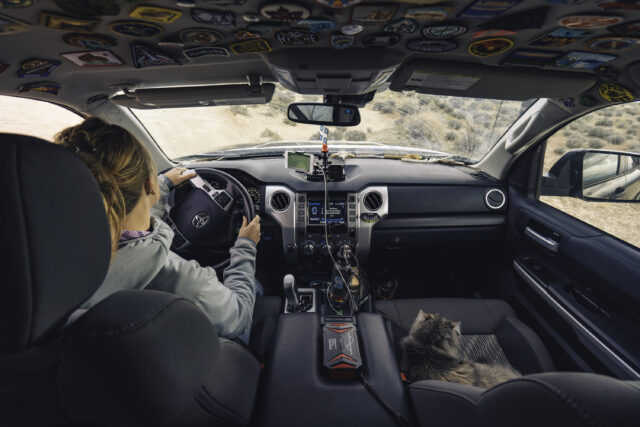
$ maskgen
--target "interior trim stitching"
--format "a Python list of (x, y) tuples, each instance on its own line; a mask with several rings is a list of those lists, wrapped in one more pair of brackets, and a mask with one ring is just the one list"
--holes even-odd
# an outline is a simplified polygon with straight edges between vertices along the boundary
[(175, 302), (180, 301), (188, 301), (183, 298), (168, 298), (155, 306), (148, 312), (137, 320), (132, 321), (127, 324), (116, 327), (112, 329), (88, 331), (84, 336), (91, 337), (100, 337), (120, 334), (126, 332), (130, 332), (144, 326), (154, 317)]
[(587, 423), (592, 426), (597, 426), (595, 420), (591, 417), (589, 412), (578, 404), (578, 402), (574, 401), (569, 395), (551, 383), (540, 378), (534, 377), (527, 377), (510, 381), (510, 383), (514, 383), (520, 381), (533, 383), (541, 386), (551, 391), (573, 410)]
[[(204, 394), (211, 401), (200, 403), (202, 402), (198, 402), (202, 408), (206, 410), (203, 406), (213, 403), (216, 406), (226, 411), (233, 416), (236, 417), (244, 423), (248, 423), (249, 420), (240, 414), (239, 414), (234, 410), (230, 408), (223, 404), (213, 397), (209, 391), (205, 387), (201, 387), (199, 391), (196, 395), (196, 400), (199, 394)], [(223, 415), (214, 414), (221, 417), (227, 421), (231, 421)]]
[(455, 397), (464, 401), (472, 405), (474, 409), (477, 409), (477, 402), (471, 398), (465, 395), (457, 393), (451, 390), (446, 390), (435, 388), (432, 386), (413, 383), (407, 387), (410, 389), (422, 390), (432, 392), (439, 393)]
[(594, 427), (596, 424), (595, 420), (591, 416), (591, 414), (578, 403), (574, 400), (566, 393), (557, 387), (553, 384), (541, 378), (527, 378), (527, 380), (545, 386), (555, 393), (563, 400), (568, 404), (570, 408), (575, 410), (582, 419)]

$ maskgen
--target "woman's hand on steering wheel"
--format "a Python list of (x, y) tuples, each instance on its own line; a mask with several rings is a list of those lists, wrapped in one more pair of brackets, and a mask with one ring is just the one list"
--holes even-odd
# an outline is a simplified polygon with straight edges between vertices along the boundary
[(241, 227), (238, 234), (238, 237), (245, 237), (250, 239), (257, 245), (260, 240), (260, 217), (256, 214), (252, 221), (248, 225), (246, 216), (243, 216), (242, 226)]
[(193, 178), (197, 175), (195, 171), (189, 171), (188, 169), (181, 167), (176, 167), (164, 173), (165, 176), (170, 180), (174, 187), (176, 187), (189, 180)]

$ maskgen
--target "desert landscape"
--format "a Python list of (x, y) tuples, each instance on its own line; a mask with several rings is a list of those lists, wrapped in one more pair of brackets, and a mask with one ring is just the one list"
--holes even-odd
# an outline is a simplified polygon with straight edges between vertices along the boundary
[[(357, 127), (342, 128), (332, 127), (329, 131), (329, 141), (364, 141), (437, 150), (478, 160), (488, 151), (527, 105), (520, 102), (485, 100), (423, 95), (407, 92), (401, 94), (385, 91), (377, 94), (374, 100), (361, 110), (362, 122)], [(276, 90), (273, 100), (267, 105), (250, 105), (134, 111), (170, 158), (217, 151), (239, 146), (253, 146), (278, 141), (318, 141), (317, 126), (292, 123), (286, 117), (287, 106), (293, 102), (321, 102), (320, 97), (300, 95), (284, 90)], [(571, 123), (548, 140), (544, 163), (544, 173), (568, 150), (582, 148), (606, 149), (640, 153), (640, 102), (610, 107), (590, 114)], [(540, 197), (542, 201), (582, 220), (635, 246), (640, 248), (640, 228), (636, 225), (640, 217), (640, 203), (624, 203), (592, 202), (566, 197)], [(82, 119), (72, 112), (43, 103), (4, 96), (0, 98), (0, 129), (4, 132), (24, 133), (48, 139), (65, 127), (79, 123)]]

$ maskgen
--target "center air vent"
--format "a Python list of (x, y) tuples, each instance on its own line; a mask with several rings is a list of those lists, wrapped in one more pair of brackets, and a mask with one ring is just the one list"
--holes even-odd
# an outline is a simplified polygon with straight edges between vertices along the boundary
[(373, 191), (368, 193), (364, 196), (363, 203), (366, 209), (370, 211), (377, 211), (382, 206), (383, 202), (383, 197), (378, 191)]
[(286, 210), (289, 206), (290, 202), (290, 198), (288, 194), (282, 191), (276, 191), (272, 196), (270, 200), (270, 205), (274, 210), (278, 211), (282, 211)]

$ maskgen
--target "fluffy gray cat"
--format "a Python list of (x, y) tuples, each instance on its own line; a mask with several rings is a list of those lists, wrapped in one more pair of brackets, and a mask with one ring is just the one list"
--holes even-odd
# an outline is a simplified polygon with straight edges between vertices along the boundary
[(438, 314), (426, 314), (421, 309), (408, 335), (401, 342), (403, 353), (401, 367), (402, 371), (409, 381), (427, 380), (436, 380), (460, 383), (487, 389), (495, 385), (520, 376), (518, 372), (511, 368), (495, 365), (491, 365), (464, 360), (460, 357), (460, 323), (449, 320)]

